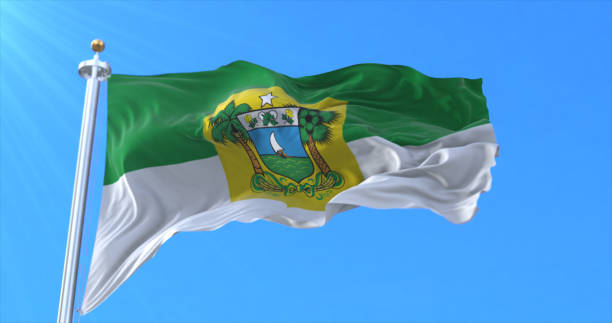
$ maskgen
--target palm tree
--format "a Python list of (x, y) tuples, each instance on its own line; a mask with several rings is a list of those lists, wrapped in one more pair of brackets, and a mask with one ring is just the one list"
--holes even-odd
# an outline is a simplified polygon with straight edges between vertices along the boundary
[(328, 125), (336, 119), (337, 115), (334, 111), (326, 111), (314, 110), (301, 108), (298, 115), (299, 120), (300, 136), (303, 143), (307, 144), (309, 150), (315, 162), (323, 174), (327, 176), (331, 169), (319, 152), (316, 146), (316, 143), (327, 142), (330, 140), (331, 134)]
[(209, 123), (212, 128), (212, 137), (214, 141), (225, 144), (226, 139), (232, 143), (240, 143), (250, 159), (253, 169), (256, 174), (263, 174), (262, 168), (257, 157), (248, 144), (250, 137), (238, 119), (236, 115), (248, 112), (250, 110), (250, 106), (246, 104), (241, 104), (236, 107), (233, 101), (232, 101), (222, 110), (215, 116), (211, 118)]

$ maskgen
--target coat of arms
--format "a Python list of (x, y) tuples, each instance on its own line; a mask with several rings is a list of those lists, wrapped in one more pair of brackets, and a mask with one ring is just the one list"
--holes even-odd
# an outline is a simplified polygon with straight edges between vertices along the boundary
[[(312, 199), (324, 202), (342, 190), (346, 183), (347, 167), (354, 172), (354, 157), (350, 154), (348, 162), (331, 166), (322, 151), (327, 151), (338, 157), (338, 152), (347, 150), (344, 142), (339, 138), (343, 116), (339, 105), (340, 101), (326, 101), (335, 104), (326, 109), (301, 105), (287, 95), (280, 88), (274, 87), (254, 97), (258, 99), (253, 105), (253, 96), (233, 98), (220, 105), (215, 114), (205, 119), (205, 133), (216, 145), (227, 175), (237, 170), (244, 174), (245, 167), (251, 170), (249, 175), (236, 180), (249, 183), (249, 192), (236, 192), (239, 194), (264, 198), (271, 197), (279, 199), (296, 195), (303, 195), (299, 199), (305, 201)], [(233, 159), (238, 158), (236, 148), (240, 147), (243, 161), (247, 156), (250, 165), (237, 165)], [(334, 153), (334, 140), (346, 148)], [(356, 176), (349, 171), (349, 185), (354, 185)], [(236, 176), (228, 176), (228, 182), (231, 188)], [(232, 154), (224, 154), (223, 150), (232, 149)], [(228, 169), (234, 165), (241, 169)], [(283, 101), (280, 105), (273, 101)]]

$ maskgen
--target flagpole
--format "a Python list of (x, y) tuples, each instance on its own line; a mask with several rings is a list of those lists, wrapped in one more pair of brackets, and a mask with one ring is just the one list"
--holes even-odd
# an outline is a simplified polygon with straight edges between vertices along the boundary
[(100, 83), (108, 78), (111, 73), (110, 64), (99, 60), (99, 53), (104, 50), (104, 42), (97, 39), (91, 42), (91, 46), (95, 53), (93, 59), (84, 61), (79, 64), (79, 73), (87, 82), (80, 138), (70, 218), (60, 299), (57, 319), (57, 323), (71, 323), (73, 318), (75, 295), (79, 261), (84, 214), (85, 210), (88, 184), (96, 116)]

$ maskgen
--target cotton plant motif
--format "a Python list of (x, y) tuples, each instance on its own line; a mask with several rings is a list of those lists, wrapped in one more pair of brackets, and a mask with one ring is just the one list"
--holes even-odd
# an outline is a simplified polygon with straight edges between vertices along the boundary
[(277, 115), (278, 114), (274, 111), (268, 111), (270, 112), (260, 113), (259, 118), (262, 119), (263, 123), (264, 126), (268, 126), (269, 124), (273, 125), (277, 125), (279, 123), (276, 121)]
[(293, 111), (289, 109), (286, 109), (284, 114), (282, 114), (282, 119), (286, 121), (289, 124), (293, 124), (294, 120), (292, 119), (293, 117)]
[(256, 118), (252, 118), (252, 116), (251, 115), (247, 115), (245, 118), (245, 120), (248, 124), (250, 128), (254, 128), (257, 123), (258, 123), (258, 119)]

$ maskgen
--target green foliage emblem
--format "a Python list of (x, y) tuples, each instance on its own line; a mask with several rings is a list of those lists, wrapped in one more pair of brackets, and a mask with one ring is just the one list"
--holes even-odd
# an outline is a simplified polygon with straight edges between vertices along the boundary
[(344, 183), (343, 176), (332, 170), (316, 146), (327, 144), (331, 139), (329, 126), (336, 120), (337, 114), (332, 111), (323, 111), (296, 106), (274, 107), (263, 109), (253, 109), (247, 103), (236, 106), (233, 101), (209, 120), (213, 141), (224, 145), (229, 144), (241, 145), (244, 151), (249, 158), (253, 171), (250, 182), (252, 191), (276, 193), (288, 196), (301, 192), (307, 196), (321, 200), (329, 195), (329, 190), (341, 188)]

